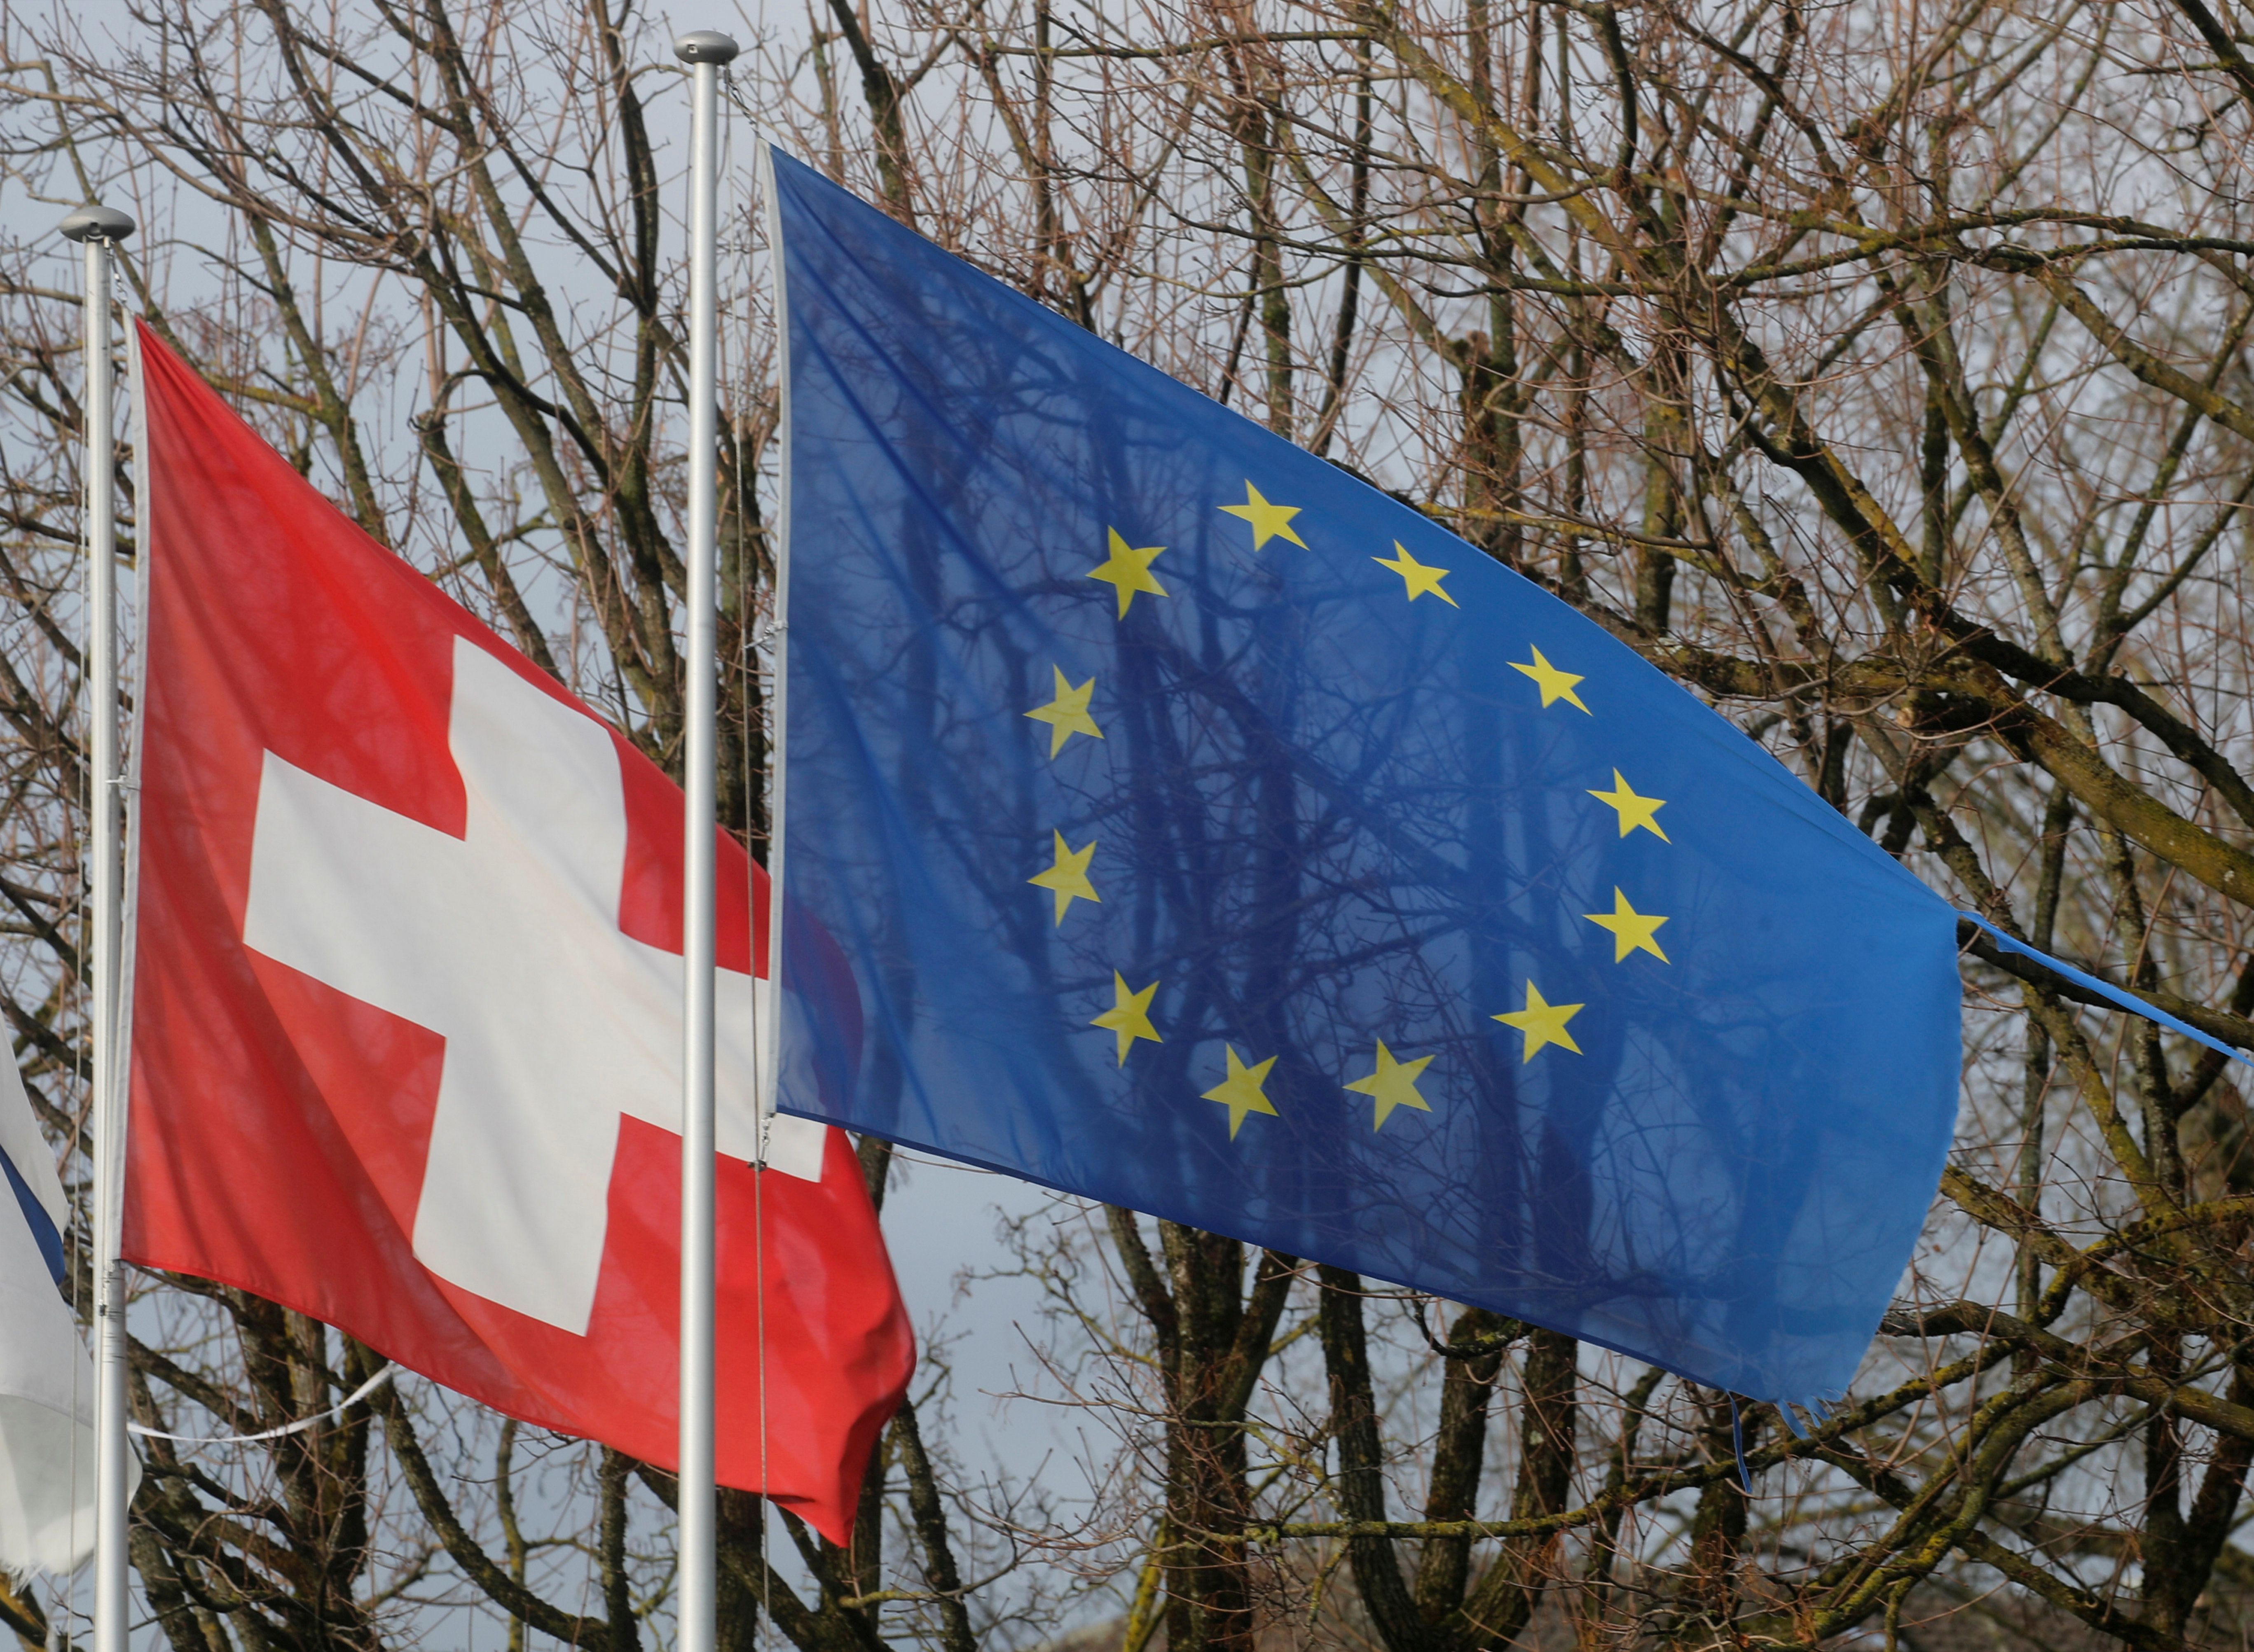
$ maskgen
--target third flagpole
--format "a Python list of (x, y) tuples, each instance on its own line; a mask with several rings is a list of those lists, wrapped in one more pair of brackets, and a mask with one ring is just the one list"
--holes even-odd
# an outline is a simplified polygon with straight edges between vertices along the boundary
[(678, 38), (676, 55), (690, 65), (692, 93), (689, 311), (690, 350), (684, 761), (684, 960), (686, 994), (682, 1148), (678, 1514), (679, 1580), (677, 1644), (682, 1652), (712, 1652), (717, 1642), (715, 1436), (715, 1070), (718, 598), (717, 268), (719, 74), (739, 50), (732, 38), (701, 30)]
[(127, 1432), (127, 1353), (123, 1271), (118, 1254), (124, 1098), (117, 1093), (119, 984), (122, 965), (122, 858), (114, 489), (114, 390), (110, 359), (110, 254), (135, 228), (133, 219), (113, 208), (89, 205), (68, 215), (60, 234), (84, 247), (85, 498), (88, 565), (86, 654), (88, 713), (91, 921), (91, 1088), (95, 1157), (93, 1232), (96, 1469), (95, 1551), (93, 1613), (95, 1652), (127, 1652), (130, 1624), (128, 1509), (132, 1483)]

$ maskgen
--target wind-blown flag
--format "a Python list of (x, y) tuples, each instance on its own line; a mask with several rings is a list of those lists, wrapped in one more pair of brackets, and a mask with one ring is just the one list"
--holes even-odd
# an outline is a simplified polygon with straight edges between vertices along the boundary
[(0, 1573), (72, 1571), (91, 1551), (95, 1481), (92, 1368), (59, 1288), (66, 1276), (63, 1237), (70, 1223), (65, 1194), (13, 1061), (0, 1060)]
[[(682, 886), (681, 794), (644, 756), (457, 603), (349, 523), (144, 329), (143, 496), (146, 598), (125, 1255), (241, 1286), (338, 1326), (401, 1363), (515, 1417), (671, 1465), (676, 1436)], [(719, 1479), (766, 1494), (844, 1541), (872, 1444), (908, 1380), (912, 1345), (886, 1252), (850, 1143), (836, 1130), (777, 1119), (759, 1173), (752, 972), (764, 972), (766, 879), (721, 837), (718, 1239)]]
[(858, 991), (850, 1001), (786, 943), (784, 1108), (1535, 1321), (1747, 1396), (1805, 1405), (1843, 1392), (1913, 1249), (1950, 1141), (1957, 1098), (1959, 982), (1951, 910), (1727, 721), (1578, 613), (1426, 519), (990, 280), (778, 153), (772, 159), (788, 313), (789, 562), (786, 903), (841, 939)]

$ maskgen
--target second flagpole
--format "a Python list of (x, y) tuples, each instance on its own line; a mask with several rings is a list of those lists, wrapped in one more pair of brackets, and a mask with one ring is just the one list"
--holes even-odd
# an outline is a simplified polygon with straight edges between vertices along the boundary
[(93, 1226), (96, 1489), (93, 1619), (96, 1652), (126, 1652), (130, 1627), (128, 1509), (133, 1483), (127, 1429), (127, 1354), (123, 1269), (118, 1257), (124, 1098), (116, 1093), (119, 1056), (118, 986), (122, 962), (122, 860), (115, 529), (114, 417), (109, 327), (111, 253), (135, 228), (132, 218), (113, 208), (89, 204), (67, 216), (60, 233), (85, 247), (84, 342), (86, 447), (84, 482), (88, 565), (87, 629), (92, 934), (91, 1075), (95, 1163)]
[(739, 50), (732, 38), (700, 30), (676, 39), (676, 54), (690, 66), (692, 92), (689, 310), (690, 357), (686, 573), (684, 899), (685, 1044), (682, 1137), (678, 1507), (678, 1646), (682, 1652), (713, 1652), (717, 1641), (715, 1291), (715, 1072), (718, 596), (717, 268), (719, 74)]

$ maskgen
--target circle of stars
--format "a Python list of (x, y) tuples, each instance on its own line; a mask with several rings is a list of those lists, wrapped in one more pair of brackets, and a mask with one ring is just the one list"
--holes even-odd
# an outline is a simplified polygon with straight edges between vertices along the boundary
[[(1371, 1098), (1376, 1132), (1397, 1111), (1432, 1112), (1418, 1084), (1434, 1056), (1402, 1060), (1381, 1040), (1376, 1045), (1373, 1071), (1341, 1084), (1345, 1091)], [(1581, 1055), (1570, 1026), (1587, 1004), (1550, 1002), (1528, 978), (1521, 1007), (1490, 1017), (1520, 1035), (1522, 1065), (1548, 1049)], [(1107, 557), (1085, 576), (1113, 587), (1117, 620), (1127, 620), (1137, 596), (1171, 596), (1152, 569), (1166, 546), (1135, 547), (1115, 527), (1107, 529)], [(1074, 685), (1061, 666), (1053, 665), (1053, 699), (1023, 714), (1048, 727), (1050, 760), (1058, 759), (1075, 735), (1099, 741), (1106, 737), (1093, 712), (1096, 676)], [(1264, 1089), (1278, 1056), (1249, 1063), (1225, 1042), (1223, 1077), (1200, 1098), (1227, 1107), (1232, 1142), (1252, 1115), (1279, 1116)], [(1098, 841), (1074, 849), (1059, 830), (1053, 833), (1051, 863), (1026, 881), (1053, 896), (1053, 925), (1060, 928), (1075, 901), (1102, 903), (1090, 873)], [(1115, 1036), (1116, 1063), (1124, 1067), (1138, 1042), (1164, 1042), (1151, 1013), (1162, 980), (1135, 988), (1115, 969), (1112, 1005), (1088, 1023)], [(1656, 936), (1670, 917), (1637, 910), (1627, 892), (1615, 886), (1612, 910), (1580, 915), (1612, 938), (1614, 964), (1626, 964), (1637, 954), (1671, 963)], [(1293, 525), (1302, 508), (1271, 501), (1248, 478), (1245, 502), (1216, 507), (1249, 526), (1255, 553), (1278, 540), (1305, 550), (1308, 544)], [(1597, 714), (1578, 692), (1586, 677), (1553, 663), (1540, 647), (1529, 645), (1530, 659), (1506, 662), (1533, 684), (1542, 712), (1562, 707), (1594, 719)], [(1610, 790), (1589, 789), (1586, 794), (1614, 810), (1621, 840), (1640, 830), (1671, 844), (1658, 816), (1667, 800), (1639, 794), (1616, 767)], [(1424, 562), (1396, 540), (1393, 556), (1370, 559), (1400, 578), (1405, 602), (1432, 596), (1452, 610), (1461, 606), (1445, 584), (1452, 570)]]

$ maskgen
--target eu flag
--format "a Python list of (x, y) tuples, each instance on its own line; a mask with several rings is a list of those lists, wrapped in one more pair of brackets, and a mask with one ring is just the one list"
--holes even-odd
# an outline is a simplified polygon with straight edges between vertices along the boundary
[(1957, 1093), (1959, 984), (1952, 910), (1739, 730), (1590, 621), (1410, 509), (1004, 288), (778, 153), (772, 157), (787, 317), (788, 597), (782, 1108), (1545, 1325), (1749, 1397), (1811, 1405), (1843, 1392), (1911, 1253), (1950, 1142)]

